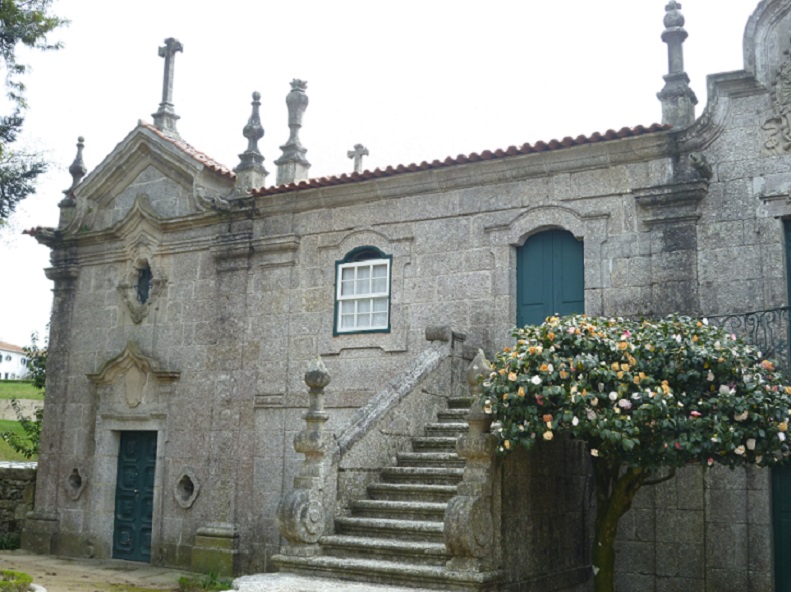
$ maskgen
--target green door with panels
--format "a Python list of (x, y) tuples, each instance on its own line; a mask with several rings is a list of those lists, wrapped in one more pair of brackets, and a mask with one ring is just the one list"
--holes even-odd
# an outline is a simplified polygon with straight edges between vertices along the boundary
[(772, 488), (775, 560), (776, 592), (791, 592), (791, 467), (785, 466), (772, 469)]
[(149, 562), (151, 555), (151, 533), (157, 440), (157, 431), (126, 431), (121, 433), (117, 472), (117, 479), (115, 501), (115, 517), (113, 543), (113, 557), (128, 560)]
[(517, 252), (517, 326), (540, 324), (549, 316), (556, 314), (563, 315), (584, 312), (584, 281), (583, 242), (579, 241), (569, 232), (561, 230), (550, 230), (531, 236)]

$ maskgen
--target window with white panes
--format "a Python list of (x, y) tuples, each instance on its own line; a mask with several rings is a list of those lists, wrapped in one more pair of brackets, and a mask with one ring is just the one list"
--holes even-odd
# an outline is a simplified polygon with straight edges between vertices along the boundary
[(336, 333), (344, 333), (389, 330), (390, 288), (390, 278), (391, 260), (376, 249), (371, 248), (354, 251), (338, 264), (336, 284)]

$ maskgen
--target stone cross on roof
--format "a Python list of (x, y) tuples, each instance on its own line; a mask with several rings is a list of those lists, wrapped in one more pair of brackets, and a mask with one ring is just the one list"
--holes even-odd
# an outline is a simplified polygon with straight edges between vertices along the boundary
[(175, 61), (175, 54), (178, 52), (183, 52), (183, 46), (179, 41), (174, 38), (169, 38), (164, 41), (165, 45), (158, 48), (158, 55), (165, 59), (163, 82), (162, 101), (157, 112), (153, 115), (155, 127), (167, 135), (179, 137), (176, 127), (176, 123), (179, 117), (174, 111), (173, 98), (173, 85)]
[(348, 151), (347, 154), (348, 158), (354, 159), (354, 172), (358, 173), (362, 172), (362, 163), (363, 157), (369, 155), (368, 149), (361, 144), (355, 144), (354, 150)]

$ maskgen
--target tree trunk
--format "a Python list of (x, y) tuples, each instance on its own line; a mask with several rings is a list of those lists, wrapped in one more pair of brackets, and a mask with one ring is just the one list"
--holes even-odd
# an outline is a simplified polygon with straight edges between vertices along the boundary
[(623, 470), (620, 465), (594, 459), (593, 466), (596, 485), (597, 509), (592, 554), (592, 563), (594, 574), (594, 592), (615, 592), (615, 545), (618, 521), (630, 508), (633, 500), (648, 475), (642, 468), (627, 468)]

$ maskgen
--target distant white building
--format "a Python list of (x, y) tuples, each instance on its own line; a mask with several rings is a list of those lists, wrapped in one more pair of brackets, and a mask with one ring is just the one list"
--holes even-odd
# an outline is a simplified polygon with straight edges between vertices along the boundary
[(21, 347), (0, 341), (0, 379), (7, 380), (14, 380), (26, 378), (28, 374), (27, 363), (27, 357), (24, 351)]

